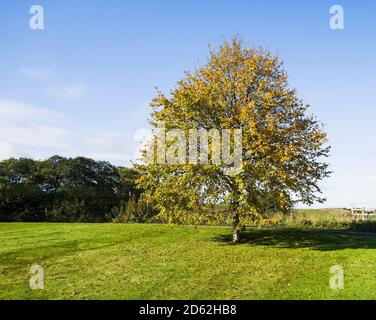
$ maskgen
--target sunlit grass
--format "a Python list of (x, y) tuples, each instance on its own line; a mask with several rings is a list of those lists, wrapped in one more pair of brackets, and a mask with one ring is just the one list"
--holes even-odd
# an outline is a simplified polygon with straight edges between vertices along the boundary
[[(228, 242), (231, 229), (218, 227), (172, 227), (161, 225), (81, 224), (29, 224), (25, 223), (15, 224), (0, 224), (0, 299), (7, 299), (353, 299), (376, 299), (376, 237), (372, 237), (299, 231), (290, 229), (278, 230), (250, 230), (246, 232), (243, 243), (235, 246)], [(31, 290), (29, 286), (29, 267), (34, 264), (42, 265), (45, 271), (45, 290)], [(340, 264), (345, 268), (345, 289), (336, 291), (329, 288), (329, 267)]]

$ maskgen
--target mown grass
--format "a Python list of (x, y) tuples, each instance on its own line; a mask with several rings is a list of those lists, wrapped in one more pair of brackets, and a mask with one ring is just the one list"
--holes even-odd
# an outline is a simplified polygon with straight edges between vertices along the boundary
[[(218, 227), (171, 227), (164, 225), (80, 224), (17, 223), (13, 224), (3, 223), (0, 227), (0, 299), (376, 299), (376, 237), (325, 233), (287, 229), (266, 230), (262, 229), (249, 230), (245, 233), (243, 244), (233, 246), (228, 240), (231, 229)], [(45, 271), (45, 290), (31, 290), (29, 286), (29, 267), (34, 264), (42, 265)], [(329, 288), (330, 268), (334, 265), (342, 265), (345, 271), (345, 290), (333, 290)]]

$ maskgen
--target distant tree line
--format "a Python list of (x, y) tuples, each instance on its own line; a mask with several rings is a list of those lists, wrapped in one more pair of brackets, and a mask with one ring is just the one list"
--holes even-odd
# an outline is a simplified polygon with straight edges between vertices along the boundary
[(116, 167), (107, 162), (94, 160), (82, 157), (72, 158), (67, 158), (59, 156), (54, 156), (46, 160), (40, 161), (25, 158), (4, 160), (0, 162), (0, 221), (18, 221), (37, 222), (41, 221), (60, 222), (99, 222), (110, 221), (119, 215), (130, 199), (137, 202), (140, 195), (140, 190), (136, 189), (136, 180), (138, 176), (138, 172), (132, 169), (121, 167)]

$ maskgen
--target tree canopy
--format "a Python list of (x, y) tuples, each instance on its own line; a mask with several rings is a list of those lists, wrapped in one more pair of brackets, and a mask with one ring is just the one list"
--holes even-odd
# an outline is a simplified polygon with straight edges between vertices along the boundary
[(0, 162), (0, 220), (5, 221), (105, 221), (111, 218), (118, 207), (128, 200), (130, 193), (135, 198), (139, 197), (139, 192), (135, 187), (135, 181), (138, 173), (134, 169), (116, 167), (107, 162), (94, 160), (82, 157), (72, 158), (66, 158), (58, 156), (54, 156), (44, 161), (38, 161), (24, 158), (7, 160)]
[[(222, 162), (214, 161), (205, 162), (193, 161), (184, 153), (178, 154), (178, 161), (163, 163), (158, 162), (153, 152), (159, 148), (157, 141), (161, 134), (155, 131), (155, 138), (144, 153), (144, 163), (137, 167), (143, 173), (138, 182), (149, 198), (154, 199), (161, 214), (171, 222), (176, 222), (182, 219), (200, 218), (206, 205), (224, 203), (230, 205), (234, 220), (234, 241), (239, 241), (239, 231), (242, 225), (242, 218), (248, 215), (263, 216), (266, 201), (276, 209), (285, 212), (297, 202), (308, 204), (324, 201), (318, 183), (330, 174), (325, 158), (329, 156), (329, 148), (326, 135), (317, 119), (308, 113), (310, 107), (297, 97), (297, 92), (289, 86), (287, 74), (279, 57), (261, 49), (243, 47), (242, 42), (235, 39), (230, 42), (226, 42), (217, 50), (211, 50), (208, 63), (193, 72), (187, 72), (185, 76), (168, 95), (159, 91), (152, 103), (151, 123), (156, 129), (163, 123), (163, 136), (167, 151), (176, 142), (177, 134), (168, 134), (176, 129), (183, 130), (186, 142), (192, 128), (205, 132), (229, 130), (234, 137), (236, 130), (241, 130), (241, 166), (236, 174), (226, 174), (227, 165), (222, 151)], [(215, 152), (215, 136), (209, 134), (206, 159), (213, 160), (218, 156)], [(180, 145), (174, 147), (172, 153), (176, 155), (185, 148)], [(235, 138), (230, 143), (230, 154), (235, 155)], [(197, 145), (197, 152), (203, 151), (202, 145)], [(222, 149), (226, 147), (222, 136)]]

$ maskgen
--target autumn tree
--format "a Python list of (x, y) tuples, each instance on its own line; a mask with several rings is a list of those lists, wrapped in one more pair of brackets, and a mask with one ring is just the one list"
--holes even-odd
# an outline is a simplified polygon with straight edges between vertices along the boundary
[[(329, 156), (330, 147), (326, 145), (327, 139), (320, 123), (308, 111), (309, 107), (298, 98), (295, 90), (290, 88), (286, 72), (280, 59), (269, 52), (261, 49), (243, 47), (242, 42), (236, 39), (226, 42), (217, 50), (211, 50), (208, 63), (193, 72), (188, 72), (168, 96), (159, 91), (152, 103), (151, 124), (156, 128), (163, 123), (167, 153), (174, 141), (168, 138), (168, 132), (178, 129), (184, 131), (188, 150), (189, 146), (188, 137), (193, 128), (208, 132), (214, 129), (220, 131), (226, 129), (233, 133), (241, 131), (241, 167), (236, 173), (227, 174), (228, 164), (215, 162), (201, 162), (203, 156), (213, 161), (215, 136), (209, 134), (206, 150), (208, 154), (199, 156), (197, 161), (192, 161), (188, 152), (173, 163), (159, 163), (154, 151), (158, 151), (157, 130), (154, 139), (144, 151), (144, 163), (137, 168), (143, 173), (138, 182), (145, 191), (145, 195), (154, 200), (161, 214), (170, 222), (176, 222), (183, 218), (187, 220), (202, 215), (207, 206), (222, 203), (229, 205), (233, 221), (233, 240), (238, 243), (243, 219), (248, 216), (263, 216), (262, 205), (266, 199), (272, 201), (277, 210), (285, 212), (297, 202), (308, 204), (326, 201), (322, 197), (318, 182), (330, 174), (325, 158)], [(235, 153), (235, 142), (231, 139), (230, 152)], [(198, 144), (197, 151), (202, 153), (202, 145)], [(174, 153), (183, 150), (176, 147)], [(222, 149), (224, 140), (222, 135)]]

